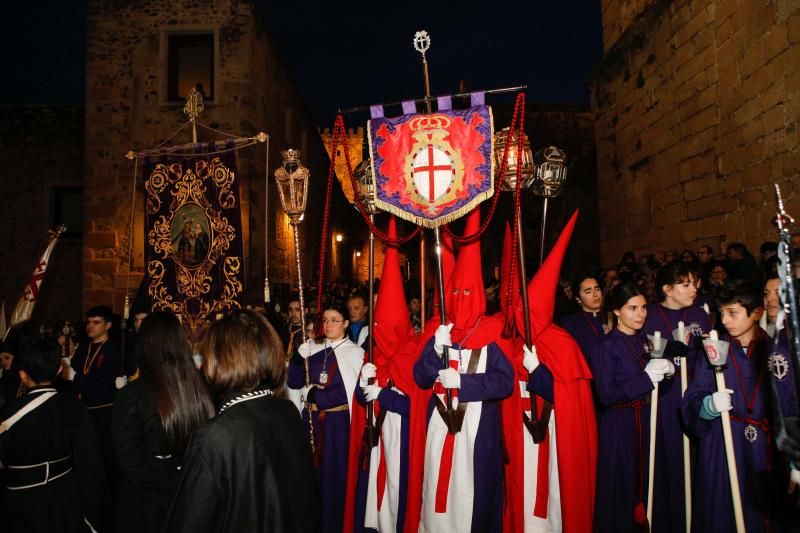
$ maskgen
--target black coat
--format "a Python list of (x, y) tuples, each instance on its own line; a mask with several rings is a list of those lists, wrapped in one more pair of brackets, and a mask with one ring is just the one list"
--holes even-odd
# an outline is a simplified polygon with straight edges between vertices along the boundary
[(137, 379), (117, 392), (112, 415), (112, 439), (121, 478), (117, 493), (115, 531), (120, 532), (155, 532), (160, 530), (176, 487), (179, 476), (180, 457), (171, 452), (152, 394), (145, 383)]
[(316, 530), (320, 509), (309, 445), (296, 407), (287, 400), (270, 397), (261, 397), (233, 405), (200, 428), (195, 434), (185, 454), (179, 486), (168, 515), (165, 532), (310, 532)]
[[(110, 531), (110, 512), (111, 504), (101, 457), (95, 433), (84, 406), (72, 397), (59, 393), (26, 415), (8, 430), (0, 435), (0, 461), (7, 466), (19, 466), (34, 465), (67, 457), (72, 457), (73, 470), (44, 485), (22, 490), (10, 490), (6, 489), (9, 473), (5, 471), (0, 506), (0, 528), (5, 533), (37, 533), (87, 531), (86, 520), (100, 533)], [(0, 415), (0, 420), (5, 420), (49, 388), (34, 388), (28, 394), (7, 404)]]

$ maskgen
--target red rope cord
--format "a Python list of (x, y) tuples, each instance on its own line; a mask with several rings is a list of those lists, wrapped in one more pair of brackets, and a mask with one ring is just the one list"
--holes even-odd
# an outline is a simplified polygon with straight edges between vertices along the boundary
[[(512, 219), (513, 223), (511, 263), (509, 277), (510, 282), (507, 285), (507, 310), (513, 318), (516, 309), (513, 309), (513, 280), (516, 279), (517, 271), (517, 262), (519, 254), (519, 228), (521, 188), (522, 153), (524, 125), (524, 101), (522, 107), (522, 112), (519, 117), (519, 124), (517, 138), (516, 184), (514, 194), (514, 210)], [(507, 324), (506, 332), (510, 335), (515, 325), (515, 320), (507, 317), (506, 326)], [(521, 279), (520, 284), (528, 283), (526, 279)], [(504, 154), (503, 163), (506, 164), (506, 157)], [(512, 139), (510, 130), (508, 140)], [(523, 312), (529, 312), (529, 309), (523, 309)], [(510, 143), (507, 142), (506, 152)], [(525, 339), (526, 343), (532, 339)], [(500, 196), (496, 192), (495, 196)]]
[[(353, 188), (355, 201), (359, 212), (373, 234), (386, 243), (392, 245), (399, 245), (408, 242), (421, 232), (422, 228), (421, 225), (409, 234), (401, 238), (391, 238), (385, 233), (378, 229), (370, 219), (362, 200), (358, 192), (359, 188), (354, 175), (349, 156), (349, 151), (347, 143), (343, 141), (344, 155), (350, 181)], [(342, 140), (344, 136), (345, 129), (342, 115), (338, 115), (335, 124), (334, 128), (342, 130)]]
[[(444, 230), (455, 242), (464, 243), (470, 243), (477, 239), (484, 233), (492, 219), (495, 212), (500, 195), (496, 193), (501, 189), (504, 182), (505, 172), (507, 168), (507, 159), (508, 151), (510, 146), (507, 141), (501, 163), (501, 168), (500, 177), (496, 185), (496, 191), (490, 208), (484, 221), (479, 229), (474, 234), (458, 236), (452, 232), (448, 225), (444, 225)], [(519, 93), (515, 105), (511, 124), (509, 130), (508, 138), (509, 140), (516, 130), (520, 138), (522, 129), (516, 128), (518, 117), (524, 115), (525, 99), (524, 93)]]
[[(324, 270), (327, 239), (328, 225), (333, 176), (335, 171), (335, 156), (339, 129), (334, 128), (331, 156), (323, 218), (323, 222), (321, 234), (321, 242), (320, 257), (318, 275), (318, 287), (317, 304), (318, 314), (322, 311), (324, 277)], [(321, 321), (316, 319), (314, 330), (316, 335), (320, 334)]]

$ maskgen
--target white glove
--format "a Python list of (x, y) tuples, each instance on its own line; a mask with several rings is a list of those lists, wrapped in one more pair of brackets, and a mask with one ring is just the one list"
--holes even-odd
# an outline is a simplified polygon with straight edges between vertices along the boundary
[(530, 350), (527, 345), (523, 345), (523, 353), (524, 351), (523, 364), (524, 368), (531, 374), (540, 364), (535, 346), (532, 346)]
[(719, 413), (730, 411), (732, 408), (732, 404), (731, 395), (734, 391), (731, 389), (727, 389), (723, 392), (716, 391), (711, 395), (713, 408)]
[(647, 364), (644, 371), (649, 377), (653, 384), (655, 384), (663, 380), (665, 375), (669, 370), (669, 362), (663, 359), (651, 359)]
[(366, 385), (362, 386), (362, 390), (366, 398), (369, 402), (377, 400), (380, 393), (382, 389), (379, 385)]
[(298, 347), (298, 352), (302, 358), (306, 359), (306, 358), (310, 357), (311, 353), (310, 352), (310, 344), (311, 343), (307, 342), (302, 344)]
[(115, 386), (118, 390), (122, 388), (127, 385), (128, 381), (128, 380), (127, 376), (122, 375), (124, 376), (120, 376), (115, 379)]
[(794, 467), (790, 467), (790, 472), (788, 488), (787, 493), (792, 494), (800, 488), (800, 470), (795, 469)]
[(459, 372), (452, 368), (448, 368), (444, 369), (438, 371), (440, 381), (445, 388), (450, 389), (460, 389), (460, 376)]
[(450, 332), (453, 327), (453, 323), (446, 325), (440, 325), (436, 330), (434, 338), (434, 348), (437, 353), (441, 355), (443, 352), (445, 346), (451, 346), (452, 344)]
[(671, 360), (667, 359), (662, 359), (667, 365), (666, 364), (666, 369), (665, 374), (668, 378), (673, 376), (675, 372), (675, 368), (674, 364)]
[(64, 380), (73, 381), (76, 374), (75, 370), (71, 367), (70, 363), (71, 363), (70, 359), (66, 357), (62, 357), (62, 376)]
[(376, 377), (377, 369), (375, 365), (368, 362), (364, 363), (361, 369), (360, 386), (363, 388), (369, 384), (368, 380)]

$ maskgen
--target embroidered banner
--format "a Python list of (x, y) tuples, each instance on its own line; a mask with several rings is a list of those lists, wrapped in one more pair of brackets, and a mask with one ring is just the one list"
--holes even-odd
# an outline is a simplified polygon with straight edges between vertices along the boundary
[(433, 228), (458, 218), (492, 195), (494, 191), (493, 172), (493, 122), (491, 110), (488, 106), (477, 106), (464, 110), (450, 110), (429, 114), (409, 114), (394, 118), (374, 118), (368, 122), (368, 130), (377, 206), (415, 224)]
[[(174, 154), (144, 160), (145, 188), (145, 259), (149, 282), (148, 291), (153, 310), (170, 310), (178, 314), (192, 341), (198, 341), (209, 320), (214, 320), (216, 314), (240, 307), (238, 299), (243, 289), (243, 259), (240, 206), (235, 161), (235, 151), (206, 155)], [(216, 145), (196, 145), (196, 153), (216, 151)]]

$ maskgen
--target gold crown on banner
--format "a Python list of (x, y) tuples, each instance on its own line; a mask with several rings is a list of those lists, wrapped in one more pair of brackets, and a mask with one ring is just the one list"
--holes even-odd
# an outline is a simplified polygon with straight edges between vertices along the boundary
[(409, 126), (412, 131), (423, 130), (430, 130), (445, 129), (449, 127), (452, 121), (449, 117), (439, 114), (433, 114), (431, 115), (421, 115), (413, 119), (409, 122)]

